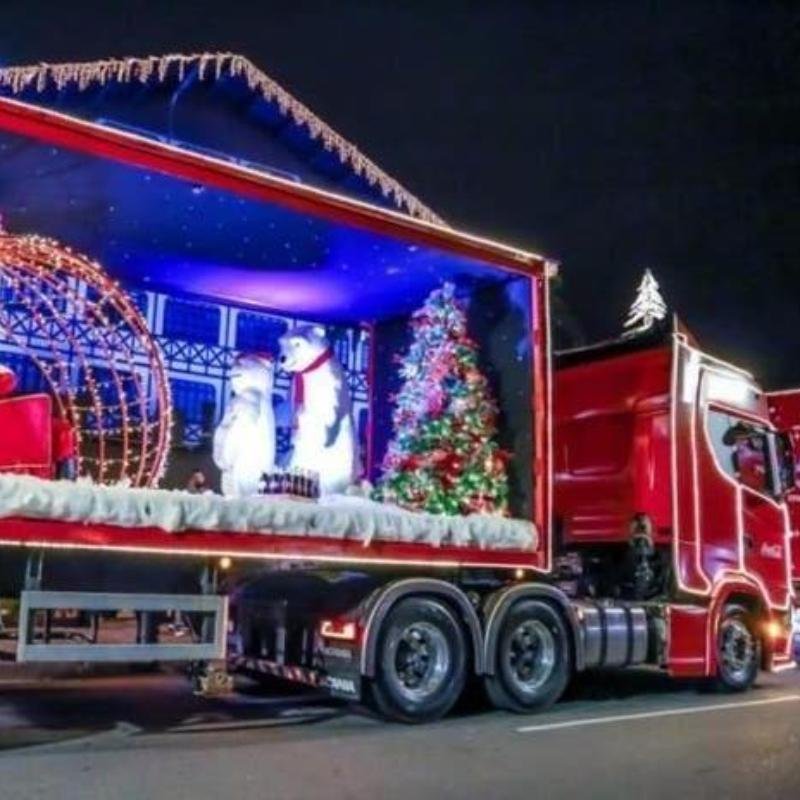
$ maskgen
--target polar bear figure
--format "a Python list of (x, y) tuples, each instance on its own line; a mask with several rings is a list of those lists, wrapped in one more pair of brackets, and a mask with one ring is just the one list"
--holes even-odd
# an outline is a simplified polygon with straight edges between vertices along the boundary
[(319, 474), (321, 495), (341, 493), (356, 480), (358, 468), (358, 448), (350, 394), (343, 368), (333, 353), (322, 326), (302, 325), (289, 331), (280, 338), (280, 362), (282, 367), (293, 375), (293, 393), (295, 414), (290, 465), (294, 469), (310, 470)]
[(258, 354), (245, 354), (236, 359), (230, 375), (232, 394), (224, 415), (214, 434), (213, 447), (213, 459), (222, 472), (222, 493), (228, 497), (246, 497), (258, 494), (262, 475), (274, 469), (276, 445), (275, 420), (272, 402), (272, 394), (274, 383), (274, 363), (270, 356)]

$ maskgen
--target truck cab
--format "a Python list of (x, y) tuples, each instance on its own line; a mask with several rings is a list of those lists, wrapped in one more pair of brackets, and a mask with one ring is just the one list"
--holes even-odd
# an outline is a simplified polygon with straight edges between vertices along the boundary
[(695, 674), (708, 668), (708, 653), (675, 651), (679, 633), (674, 620), (685, 615), (685, 604), (696, 604), (714, 631), (720, 623), (722, 608), (741, 604), (771, 632), (762, 642), (764, 664), (783, 663), (788, 658), (789, 616), (793, 595), (789, 555), (792, 532), (787, 500), (793, 498), (794, 484), (787, 480), (787, 451), (770, 413), (767, 395), (750, 374), (702, 351), (688, 333), (678, 330), (619, 340), (563, 354), (556, 360), (555, 399), (554, 505), (561, 552), (580, 562), (582, 590), (591, 595), (612, 595), (624, 600), (664, 600), (670, 604), (669, 668), (676, 674)]

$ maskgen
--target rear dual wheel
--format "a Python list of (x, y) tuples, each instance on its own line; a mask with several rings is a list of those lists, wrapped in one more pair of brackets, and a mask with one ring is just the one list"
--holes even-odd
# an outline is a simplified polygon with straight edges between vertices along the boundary
[(487, 695), (495, 707), (519, 713), (530, 713), (549, 707), (561, 697), (570, 679), (572, 668), (572, 655), (568, 628), (562, 615), (550, 604), (537, 600), (525, 600), (514, 605), (503, 619), (497, 640), (495, 673), (484, 678)]
[[(442, 717), (454, 706), (464, 690), (468, 671), (468, 641), (461, 623), (451, 608), (437, 599), (417, 597), (402, 600), (392, 608), (383, 625), (377, 648), (376, 675), (365, 684), (364, 698), (371, 708), (385, 718), (410, 723), (426, 722)], [(547, 708), (561, 697), (571, 677), (573, 660), (569, 628), (561, 613), (546, 601), (524, 600), (514, 605), (503, 618), (497, 641), (495, 672), (484, 678), (487, 695), (495, 707), (520, 713), (528, 713)]]
[(392, 608), (383, 625), (378, 643), (376, 674), (365, 686), (365, 699), (371, 708), (388, 719), (410, 723), (428, 722), (444, 716), (458, 700), (463, 691), (467, 676), (467, 641), (461, 624), (451, 609), (441, 601), (431, 598), (411, 598), (400, 601)]

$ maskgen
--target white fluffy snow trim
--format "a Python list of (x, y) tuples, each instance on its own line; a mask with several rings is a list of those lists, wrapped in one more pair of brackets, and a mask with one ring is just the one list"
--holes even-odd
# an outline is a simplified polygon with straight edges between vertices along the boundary
[(26, 517), (103, 524), (125, 527), (153, 527), (172, 532), (189, 530), (242, 532), (317, 537), (361, 541), (367, 547), (373, 540), (464, 547), (476, 547), (487, 550), (532, 550), (538, 545), (536, 527), (528, 521), (484, 515), (462, 517), (433, 515), (409, 511), (363, 498), (344, 495), (328, 496), (318, 503), (265, 496), (252, 498), (227, 498), (210, 493), (200, 495), (177, 491), (96, 485), (88, 481), (51, 481), (29, 476), (0, 474), (0, 517)]

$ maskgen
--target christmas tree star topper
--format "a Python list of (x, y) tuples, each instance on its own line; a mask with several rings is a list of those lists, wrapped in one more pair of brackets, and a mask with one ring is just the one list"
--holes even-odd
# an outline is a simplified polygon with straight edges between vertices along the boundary
[(667, 315), (667, 306), (661, 294), (659, 285), (650, 269), (646, 269), (637, 290), (637, 295), (628, 313), (628, 317), (624, 323), (625, 335), (635, 335), (652, 329), (655, 324), (664, 320)]

